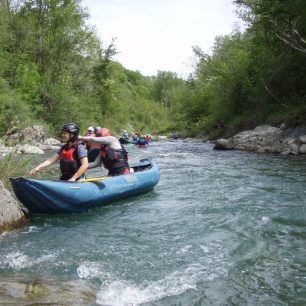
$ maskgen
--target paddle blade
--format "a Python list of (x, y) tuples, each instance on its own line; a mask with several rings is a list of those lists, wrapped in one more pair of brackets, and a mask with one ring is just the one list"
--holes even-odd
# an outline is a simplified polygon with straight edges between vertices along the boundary
[(107, 176), (103, 177), (95, 178), (82, 179), (77, 182), (91, 182), (95, 181), (106, 180), (111, 178), (111, 176)]

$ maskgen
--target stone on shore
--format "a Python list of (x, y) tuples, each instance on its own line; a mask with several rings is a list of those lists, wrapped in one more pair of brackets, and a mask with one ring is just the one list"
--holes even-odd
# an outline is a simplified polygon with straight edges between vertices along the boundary
[(12, 195), (4, 186), (2, 182), (0, 180), (0, 232), (17, 227), (24, 223), (26, 221), (25, 216), (23, 212), (20, 207), (19, 203), (17, 201)]
[(57, 150), (61, 147), (61, 142), (54, 138), (45, 138), (45, 134), (42, 125), (35, 125), (30, 127), (25, 128), (23, 131), (19, 132), (10, 133), (4, 136), (0, 141), (0, 155), (5, 155), (10, 153), (25, 154), (43, 154), (45, 150)]
[(252, 130), (243, 131), (228, 139), (218, 139), (215, 143), (214, 150), (237, 150), (264, 153), (275, 153), (285, 155), (289, 155), (306, 154), (306, 127), (301, 127), (284, 129), (267, 125), (261, 125)]

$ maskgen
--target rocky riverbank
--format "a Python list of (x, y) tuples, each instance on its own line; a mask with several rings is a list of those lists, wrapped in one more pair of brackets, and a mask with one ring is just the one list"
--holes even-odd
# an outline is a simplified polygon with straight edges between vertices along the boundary
[(4, 155), (9, 153), (24, 154), (44, 154), (44, 150), (54, 150), (60, 147), (60, 141), (54, 138), (46, 138), (43, 126), (39, 125), (33, 125), (35, 126), (25, 128), (23, 131), (19, 132), (9, 133), (0, 139), (0, 155)]
[(264, 153), (271, 153), (285, 155), (293, 155), (306, 154), (306, 126), (300, 126), (292, 128), (286, 128), (284, 125), (280, 127), (275, 127), (267, 125), (261, 125), (252, 130), (244, 131), (228, 139), (218, 139), (215, 143), (214, 150), (237, 150)]

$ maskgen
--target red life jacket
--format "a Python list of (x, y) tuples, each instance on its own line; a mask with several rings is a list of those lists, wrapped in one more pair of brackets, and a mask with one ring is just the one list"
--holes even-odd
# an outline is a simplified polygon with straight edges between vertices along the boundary
[(68, 144), (62, 146), (60, 153), (60, 169), (62, 174), (66, 177), (70, 176), (69, 178), (73, 176), (78, 170), (81, 165), (80, 159), (78, 157), (78, 149), (79, 143), (75, 143), (73, 146), (69, 147)]
[(101, 150), (100, 154), (101, 160), (105, 168), (109, 170), (109, 175), (113, 176), (123, 174), (125, 174), (129, 173), (128, 156), (128, 154), (124, 147), (121, 145), (122, 149), (121, 150), (117, 150), (113, 149), (106, 145), (102, 145), (104, 146), (101, 146)]

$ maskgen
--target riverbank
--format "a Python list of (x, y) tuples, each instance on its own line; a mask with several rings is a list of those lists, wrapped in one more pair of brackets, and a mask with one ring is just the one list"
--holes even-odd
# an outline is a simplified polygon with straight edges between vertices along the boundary
[(261, 125), (252, 130), (245, 131), (241, 132), (230, 138), (226, 139), (220, 139), (216, 140), (214, 148), (216, 150), (236, 150), (263, 153), (269, 153), (285, 155), (293, 155), (306, 154), (306, 126), (299, 126), (291, 128), (286, 128), (285, 126), (277, 127), (266, 125)]

